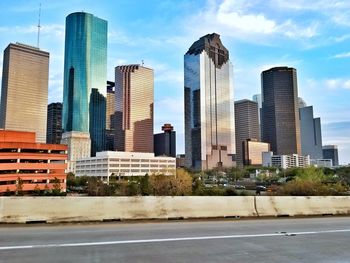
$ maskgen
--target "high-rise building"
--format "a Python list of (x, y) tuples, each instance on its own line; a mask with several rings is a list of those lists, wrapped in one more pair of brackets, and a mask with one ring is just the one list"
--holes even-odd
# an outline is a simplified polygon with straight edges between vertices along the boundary
[(62, 136), (62, 103), (58, 102), (56, 103), (52, 103), (48, 105), (47, 114), (47, 134), (46, 143), (53, 144), (60, 144)]
[(307, 107), (299, 108), (300, 124), (301, 145), (302, 149), (302, 155), (310, 155), (310, 159), (323, 159), (322, 146), (321, 123), (320, 118), (314, 118), (313, 113), (313, 109), (312, 105)]
[(115, 83), (111, 81), (107, 81), (107, 89), (106, 110), (106, 150), (108, 151), (112, 151), (116, 148), (114, 146), (115, 128), (115, 99)]
[(271, 150), (277, 155), (301, 154), (300, 129), (298, 103), (297, 74), (296, 69), (287, 67), (276, 67), (262, 72), (261, 76), (262, 78), (262, 141), (265, 142), (270, 143)]
[[(67, 16), (66, 21), (65, 49), (64, 72), (63, 111), (63, 126), (64, 132), (74, 132), (69, 134), (73, 136), (77, 134), (85, 133), (91, 137), (91, 153), (93, 156), (97, 152), (105, 149), (106, 107), (107, 56), (107, 21), (96, 17), (94, 15), (82, 12), (76, 12)], [(87, 141), (80, 140), (81, 143), (90, 143), (87, 136), (83, 136)], [(73, 149), (68, 145), (69, 150)], [(90, 157), (88, 156), (79, 156), (82, 157)], [(68, 138), (68, 141), (73, 141)]]
[(172, 125), (170, 124), (164, 124), (162, 127), (162, 131), (164, 131), (163, 133), (159, 133), (154, 135), (154, 150), (155, 156), (163, 156), (176, 157), (176, 132), (172, 129), (174, 129)]
[(36, 132), (36, 138), (37, 142), (46, 143), (46, 132), (48, 93), (49, 61), (49, 53), (41, 50), (38, 48), (18, 43), (14, 44), (10, 43), (4, 52), (1, 98), (0, 127), (7, 130), (28, 131)]
[(253, 95), (252, 99), (253, 101), (258, 103), (258, 111), (259, 119), (258, 117), (259, 121), (259, 138), (261, 139), (262, 130), (261, 129), (261, 115), (262, 103), (261, 94), (257, 94)]
[(146, 152), (153, 153), (153, 114), (154, 92), (154, 74), (152, 69), (138, 65), (125, 65), (115, 67), (115, 96), (116, 102), (115, 121), (115, 148), (117, 151), (136, 152)]
[(339, 164), (338, 152), (338, 148), (337, 145), (326, 145), (322, 147), (323, 153), (323, 159), (331, 159), (332, 161), (333, 166), (338, 166)]
[(185, 144), (186, 166), (195, 169), (202, 170), (225, 166), (229, 167), (234, 165), (233, 157), (235, 153), (234, 103), (233, 96), (233, 80), (232, 65), (229, 59), (229, 52), (222, 43), (218, 34), (214, 33), (202, 37), (192, 45), (184, 56), (185, 123)]
[(236, 161), (238, 166), (243, 166), (243, 162), (244, 158), (243, 153), (243, 142), (248, 139), (252, 139), (259, 140), (259, 126), (258, 103), (248, 100), (244, 99), (244, 100), (235, 101), (234, 106), (235, 104), (235, 124), (236, 146)]

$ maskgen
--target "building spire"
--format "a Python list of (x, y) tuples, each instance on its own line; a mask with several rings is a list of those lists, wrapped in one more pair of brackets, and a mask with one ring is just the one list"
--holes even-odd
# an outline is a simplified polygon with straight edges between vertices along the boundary
[(38, 20), (38, 24), (37, 28), (38, 27), (37, 42), (37, 46), (39, 49), (40, 37), (41, 21), (41, 2), (39, 5), (39, 13)]

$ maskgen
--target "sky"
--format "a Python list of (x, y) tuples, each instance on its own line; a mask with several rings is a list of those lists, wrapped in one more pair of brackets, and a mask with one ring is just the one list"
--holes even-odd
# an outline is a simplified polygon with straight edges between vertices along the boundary
[[(260, 93), (261, 87), (260, 72), (275, 66), (296, 67), (298, 76), (298, 92), (308, 105), (314, 107), (314, 117), (321, 117), (323, 144), (336, 144), (339, 148), (340, 163), (345, 164), (350, 162), (350, 0), (344, 0), (248, 0), (99, 0), (64, 0), (58, 1), (42, 0), (40, 48), (50, 53), (49, 102), (62, 101), (65, 17), (72, 12), (81, 11), (88, 12), (108, 21), (108, 80), (114, 80), (114, 67), (118, 65), (140, 63), (144, 62), (145, 66), (153, 68), (155, 72), (155, 132), (160, 132), (164, 123), (172, 123), (177, 133), (177, 153), (184, 153), (184, 119), (183, 56), (194, 41), (206, 34), (215, 32), (221, 35), (222, 42), (230, 52), (230, 58), (234, 67), (235, 100), (250, 99), (255, 94)], [(18, 42), (35, 45), (37, 41), (37, 31), (39, 0), (1, 0), (0, 5), (0, 49), (4, 50), (10, 42)], [(2, 56), (0, 56), (0, 74), (2, 74)]]

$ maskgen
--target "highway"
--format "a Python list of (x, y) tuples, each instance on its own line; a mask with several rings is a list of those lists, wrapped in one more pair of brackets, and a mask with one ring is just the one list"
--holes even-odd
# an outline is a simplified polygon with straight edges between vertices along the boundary
[(341, 263), (350, 262), (350, 217), (321, 217), (319, 218), (298, 218), (218, 220), (175, 221), (114, 223), (106, 223), (47, 225), (0, 225), (0, 262), (26, 263), (33, 262), (72, 262), (76, 263), (99, 262), (128, 262), (132, 263), (143, 262), (205, 262), (242, 262), (246, 263), (255, 262), (296, 262)]

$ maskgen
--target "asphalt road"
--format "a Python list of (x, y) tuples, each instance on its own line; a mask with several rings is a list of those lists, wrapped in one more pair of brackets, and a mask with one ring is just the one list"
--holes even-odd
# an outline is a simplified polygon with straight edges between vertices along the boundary
[(0, 225), (0, 262), (24, 263), (29, 262), (72, 262), (76, 263), (99, 262), (150, 262), (154, 263), (161, 262), (242, 262), (247, 263), (254, 262), (294, 262), (341, 263), (350, 262), (350, 217), (324, 217), (322, 218), (240, 220), (155, 222), (87, 224), (59, 225), (28, 225), (24, 226), (8, 225)]

